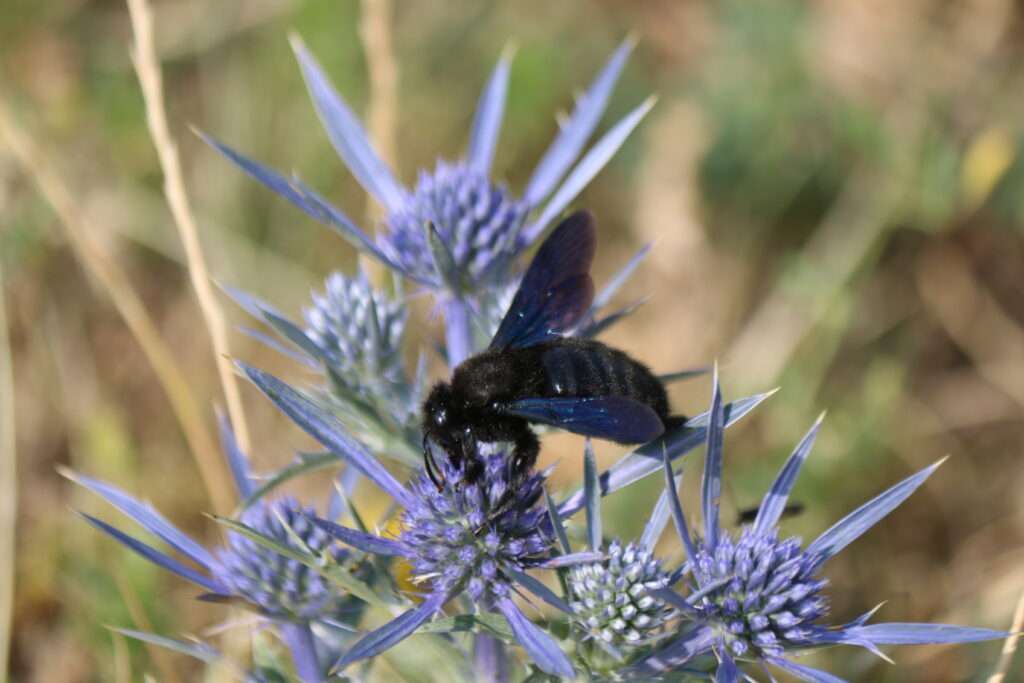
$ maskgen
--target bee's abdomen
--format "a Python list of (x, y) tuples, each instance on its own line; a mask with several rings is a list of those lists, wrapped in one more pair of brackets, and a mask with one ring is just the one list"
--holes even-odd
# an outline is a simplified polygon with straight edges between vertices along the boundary
[(645, 366), (624, 353), (594, 341), (571, 339), (564, 339), (552, 344), (543, 354), (542, 359), (546, 374), (548, 395), (554, 397), (576, 397), (621, 396), (631, 398), (649, 405), (663, 420), (668, 414), (668, 403), (663, 385)]

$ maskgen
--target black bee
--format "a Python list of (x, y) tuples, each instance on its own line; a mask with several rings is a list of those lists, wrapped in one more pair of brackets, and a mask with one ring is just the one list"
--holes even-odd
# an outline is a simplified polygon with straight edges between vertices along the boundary
[(464, 479), (471, 482), (480, 477), (477, 442), (510, 442), (515, 446), (510, 464), (515, 475), (525, 473), (535, 464), (540, 442), (529, 426), (533, 422), (552, 425), (575, 433), (630, 444), (647, 442), (660, 436), (668, 426), (685, 421), (685, 417), (671, 415), (664, 385), (646, 366), (618, 350), (592, 340), (562, 337), (559, 333), (573, 328), (589, 309), (595, 291), (589, 272), (595, 249), (595, 232), (592, 218), (587, 212), (578, 212), (565, 219), (543, 243), (529, 267), (488, 349), (464, 361), (454, 370), (451, 381), (435, 384), (423, 405), (424, 452), (427, 471), (439, 488), (443, 487), (431, 452), (430, 441), (442, 448), (454, 464), (463, 466)]

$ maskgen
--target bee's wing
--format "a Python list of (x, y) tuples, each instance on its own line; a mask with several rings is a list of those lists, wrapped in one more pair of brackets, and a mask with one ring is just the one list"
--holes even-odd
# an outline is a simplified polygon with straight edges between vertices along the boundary
[(530, 265), (490, 345), (490, 349), (520, 348), (536, 344), (573, 327), (588, 310), (594, 295), (594, 287), (589, 272), (595, 249), (595, 232), (593, 220), (589, 213), (581, 211), (571, 215), (561, 222), (541, 246)]
[(644, 403), (621, 396), (607, 396), (584, 398), (529, 398), (513, 402), (504, 406), (502, 412), (522, 417), (533, 422), (538, 422), (558, 427), (574, 433), (624, 443), (643, 443), (659, 437), (665, 431), (662, 422), (654, 410)]

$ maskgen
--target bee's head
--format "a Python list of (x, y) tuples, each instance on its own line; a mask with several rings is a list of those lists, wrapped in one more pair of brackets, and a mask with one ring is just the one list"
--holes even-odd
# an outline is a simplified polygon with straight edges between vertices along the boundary
[(424, 402), (423, 411), (423, 430), (425, 435), (430, 437), (446, 450), (450, 447), (451, 435), (462, 427), (463, 420), (460, 402), (456, 400), (453, 389), (450, 384), (442, 382), (435, 385)]

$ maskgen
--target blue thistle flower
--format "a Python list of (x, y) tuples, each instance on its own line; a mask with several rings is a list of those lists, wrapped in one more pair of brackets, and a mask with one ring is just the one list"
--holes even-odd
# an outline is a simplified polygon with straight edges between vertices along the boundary
[[(290, 620), (310, 620), (332, 613), (341, 596), (325, 578), (305, 565), (284, 556), (237, 532), (229, 531), (227, 543), (217, 554), (217, 565), (213, 572), (226, 589), (225, 594), (239, 597), (257, 607), (265, 616)], [(321, 556), (326, 553), (339, 565), (345, 562), (349, 555), (348, 551), (335, 546), (333, 538), (308, 520), (315, 514), (314, 508), (301, 506), (295, 499), (287, 497), (267, 503), (261, 500), (244, 512), (240, 519), (242, 524), (288, 548)]]
[(289, 200), (312, 217), (334, 228), (357, 247), (415, 282), (460, 296), (462, 292), (474, 293), (502, 279), (513, 258), (532, 243), (600, 171), (654, 104), (649, 99), (624, 117), (585, 153), (584, 149), (601, 118), (634, 42), (626, 40), (615, 52), (579, 100), (518, 197), (490, 178), (507, 96), (511, 53), (502, 54), (480, 97), (465, 158), (455, 162), (439, 161), (432, 172), (421, 172), (414, 190), (402, 186), (373, 148), (363, 127), (302, 43), (296, 39), (293, 45), (315, 108), (334, 147), (355, 178), (386, 210), (384, 229), (374, 241), (344, 214), (296, 178), (287, 178), (208, 137), (204, 139), (249, 174)]
[(422, 377), (410, 383), (402, 351), (402, 347), (408, 314), (405, 304), (374, 288), (363, 274), (353, 278), (336, 271), (325, 280), (323, 293), (313, 293), (310, 307), (304, 309), (305, 335), (318, 350), (318, 354), (328, 369), (330, 393), (344, 404), (358, 403), (373, 406), (378, 414), (390, 420), (387, 426), (408, 426), (413, 421), (421, 401)]
[[(318, 659), (309, 623), (334, 615), (345, 595), (331, 588), (321, 576), (295, 560), (284, 556), (234, 531), (228, 532), (227, 544), (213, 553), (174, 526), (149, 505), (108, 484), (76, 473), (63, 472), (69, 479), (95, 493), (189, 560), (198, 570), (146, 544), (93, 516), (81, 513), (88, 522), (137, 554), (204, 589), (203, 601), (242, 603), (277, 624), (291, 651), (296, 671), (304, 683), (318, 683), (323, 680), (323, 671)], [(349, 558), (349, 551), (333, 547), (333, 538), (308, 520), (314, 511), (288, 497), (272, 502), (259, 499), (241, 515), (241, 524), (289, 549), (334, 561), (340, 571)], [(227, 421), (221, 417), (222, 444), (240, 497), (245, 500), (256, 493), (246, 456), (239, 450)]]
[(1007, 634), (999, 631), (937, 624), (895, 623), (868, 624), (872, 611), (847, 624), (833, 627), (820, 623), (828, 614), (828, 600), (821, 594), (827, 583), (819, 574), (825, 563), (902, 503), (935, 471), (941, 461), (904, 480), (840, 520), (805, 549), (797, 538), (780, 539), (777, 525), (798, 473), (808, 455), (821, 422), (820, 418), (792, 453), (763, 500), (754, 523), (732, 537), (719, 523), (724, 415), (716, 373), (707, 439), (707, 450), (702, 488), (703, 538), (693, 539), (681, 508), (668, 457), (663, 463), (674, 522), (689, 559), (674, 578), (686, 579), (689, 594), (685, 596), (665, 588), (651, 593), (675, 607), (682, 616), (679, 636), (628, 669), (628, 674), (644, 677), (686, 668), (699, 655), (713, 653), (718, 662), (716, 681), (741, 681), (739, 662), (758, 662), (778, 667), (807, 682), (840, 681), (836, 676), (794, 662), (791, 657), (803, 649), (840, 644), (860, 646), (880, 655), (879, 646), (889, 644), (960, 643), (1002, 638)]
[(412, 483), (413, 503), (402, 513), (402, 530), (399, 540), (407, 549), (414, 582), (428, 584), (433, 592), (454, 593), (465, 589), (474, 602), (486, 607), (493, 605), (498, 598), (507, 597), (511, 580), (506, 570), (525, 571), (542, 563), (550, 554), (553, 539), (540, 523), (548, 514), (540, 500), (543, 492), (544, 474), (532, 473), (517, 481), (510, 480), (507, 455), (499, 450), (482, 457), (484, 473), (477, 482), (467, 485), (460, 484), (463, 472), (450, 464), (445, 457), (439, 458), (446, 480), (453, 483), (440, 491), (426, 474), (422, 473)]
[[(400, 508), (405, 526), (397, 538), (389, 538), (318, 519), (315, 524), (344, 544), (370, 554), (407, 559), (426, 592), (423, 601), (359, 640), (334, 664), (335, 671), (385, 651), (408, 636), (432, 618), (453, 597), (464, 592), (475, 604), (475, 610), (500, 612), (533, 662), (546, 673), (570, 677), (574, 668), (556, 642), (524, 615), (511, 598), (513, 590), (524, 589), (571, 617), (573, 608), (525, 571), (564, 567), (597, 560), (593, 552), (555, 555), (550, 542), (560, 521), (584, 507), (584, 502), (632, 483), (659, 469), (647, 447), (631, 453), (598, 477), (595, 469), (588, 481), (589, 498), (581, 492), (542, 512), (539, 503), (546, 474), (533, 473), (515, 482), (509, 480), (508, 461), (501, 453), (481, 454), (486, 467), (475, 487), (461, 484), (462, 474), (445, 458), (438, 458), (450, 485), (440, 492), (422, 471), (407, 486), (401, 483), (327, 411), (279, 379), (241, 362), (239, 367), (257, 387), (306, 432), (389, 495)], [(708, 418), (707, 414), (693, 418), (683, 429), (665, 438), (661, 447), (674, 459), (701, 444)], [(741, 418), (766, 397), (760, 394), (731, 404), (724, 409), (729, 425)]]
[(572, 600), (571, 605), (576, 623), (588, 635), (620, 650), (626, 647), (634, 647), (651, 642), (662, 635), (666, 623), (673, 613), (672, 609), (651, 595), (651, 591), (662, 589), (668, 585), (669, 575), (650, 549), (632, 541), (625, 545), (614, 539), (604, 550), (604, 557), (597, 561), (572, 567), (566, 577)]

